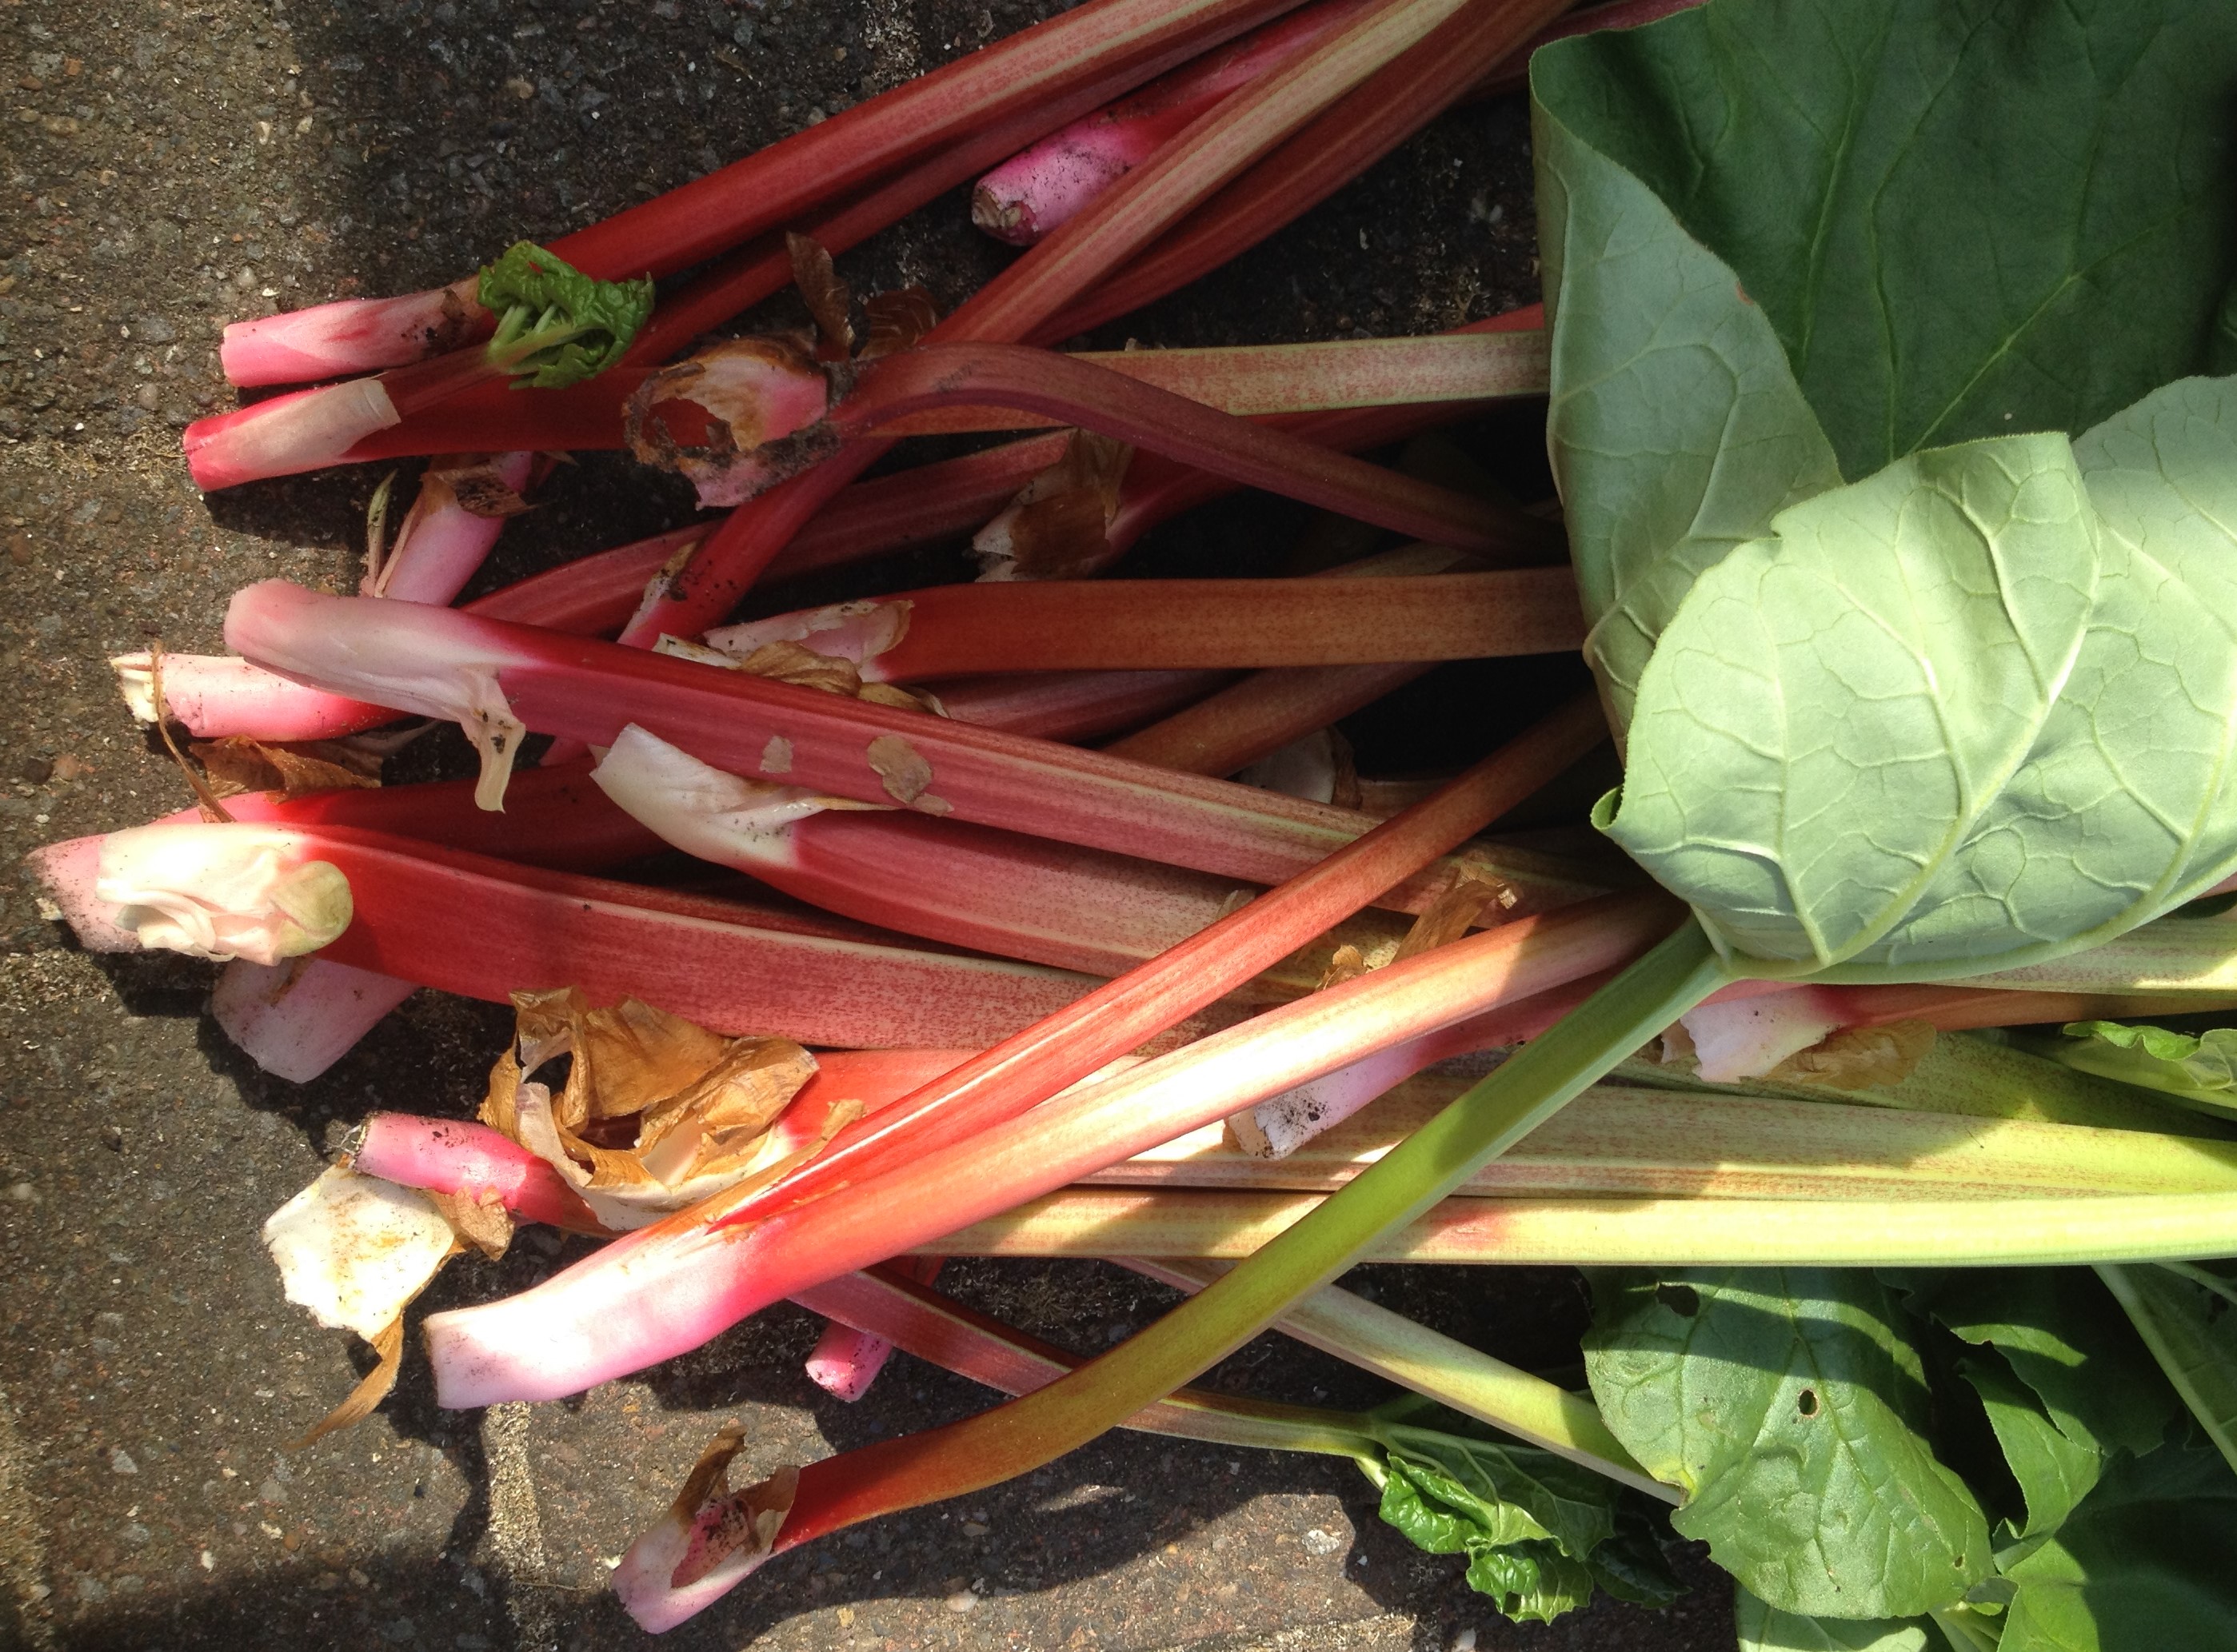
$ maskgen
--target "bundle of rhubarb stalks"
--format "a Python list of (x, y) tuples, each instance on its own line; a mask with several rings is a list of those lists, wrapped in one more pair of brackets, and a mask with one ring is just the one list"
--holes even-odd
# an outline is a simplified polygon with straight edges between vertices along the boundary
[[(233, 595), (224, 656), (120, 660), (139, 715), (194, 740), (195, 808), (36, 858), (82, 944), (221, 959), (213, 1013), (262, 1067), (307, 1081), (421, 986), (516, 1006), (478, 1121), (381, 1112), (265, 1232), (292, 1299), (374, 1344), (379, 1365), (320, 1432), (370, 1412), (406, 1359), (405, 1307), (452, 1256), (544, 1222), (604, 1242), (531, 1290), (420, 1322), (441, 1405), (559, 1399), (684, 1353), (784, 1298), (831, 1320), (812, 1372), (855, 1399), (897, 1346), (1014, 1397), (976, 1417), (730, 1485), (729, 1431), (614, 1573), (628, 1610), (655, 1630), (703, 1610), (775, 1551), (1028, 1471), (1115, 1425), (1355, 1460), (1393, 1524), (1516, 1619), (1676, 1596), (1663, 1544), (1694, 1537), (1738, 1580), (1742, 1647), (2036, 1651), (2222, 1644), (2237, 1591), (2237, 13), (2214, 1), (1634, 0), (1561, 16), (1561, 0), (1092, 0), (691, 183), (435, 292), (333, 304), (231, 327), (222, 359), (240, 385), (307, 385), (191, 427), (186, 457), (205, 490), (341, 464), (430, 458), (408, 510), (379, 499), (363, 595), (261, 583)], [(1545, 302), (1435, 337), (1097, 354), (1051, 347), (1184, 286), (1323, 199), (1447, 109), (1528, 77)], [(1332, 726), (1447, 661), (1581, 653), (1597, 688), (1435, 781), (1363, 782)], [(1500, 1362), (1335, 1285), (1360, 1260), (1587, 1267), (1596, 1302), (1581, 1392)], [(554, 451), (617, 448), (690, 480), (709, 515), (452, 607)], [(1098, 1256), (1192, 1293), (1146, 1330), (1081, 1361), (941, 1294), (940, 1257)], [(1359, 525), (1350, 560), (1295, 578), (1112, 578), (1145, 531), (1236, 488), (1277, 492)], [(921, 292), (850, 295), (831, 258), (972, 179), (980, 226), (1026, 250), (949, 314)], [(729, 623), (757, 582), (969, 533), (982, 579)], [(1339, 1414), (1187, 1385), (1269, 1326), (1389, 1379), (1389, 1405)], [(1396, 464), (1403, 441), (1501, 402), (1542, 405), (1558, 499), (1514, 501), (1460, 466)], [(479, 754), (477, 779), (372, 785), (399, 719), (457, 722)], [(1501, 837), (1499, 824), (1612, 740), (1623, 780), (1568, 830)], [(740, 874), (713, 894), (627, 877), (663, 849)], [(791, 287), (813, 332), (707, 335)], [(960, 457), (907, 464), (912, 437), (1009, 432)]]

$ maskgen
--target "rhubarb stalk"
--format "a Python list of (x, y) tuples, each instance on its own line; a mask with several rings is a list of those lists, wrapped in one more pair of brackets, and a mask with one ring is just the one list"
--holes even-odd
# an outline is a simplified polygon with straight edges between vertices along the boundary
[[(1070, 86), (1128, 69), (1146, 79), (1284, 9), (1278, 0), (1091, 0), (1090, 3), (993, 43), (726, 167), (551, 244), (551, 251), (596, 278), (667, 273), (689, 267), (891, 171), (913, 155), (1059, 95)], [(334, 304), (228, 327), (222, 355), (227, 376), (238, 385), (286, 383), (407, 363), (470, 339), (492, 324), (466, 284), (403, 298)]]
[[(1029, 337), (1053, 313), (1144, 246), (1284, 135), (1431, 30), (1458, 6), (1458, 0), (1388, 0), (1356, 25), (1304, 59), (1226, 99), (1085, 212), (1035, 247), (934, 331), (936, 341), (1010, 341)], [(884, 451), (884, 442), (860, 442), (737, 511), (677, 575), (654, 589), (623, 640), (647, 647), (661, 635), (696, 635), (722, 620), (776, 554), (822, 505)], [(1517, 17), (1517, 39), (1557, 9), (1559, 0), (1501, 0), (1481, 10)]]
[[(405, 709), (467, 720), (509, 753), (523, 727), (604, 747), (631, 722), (734, 775), (774, 775), (810, 791), (997, 826), (1263, 884), (1282, 883), (1369, 827), (1363, 816), (887, 706), (874, 705), (651, 653), (414, 605), (323, 596), (270, 581), (235, 594), (228, 615), (228, 642), (254, 661), (314, 687), (388, 698)], [(1564, 898), (1592, 885), (1477, 850), (1470, 859), (1514, 884), (1528, 904)], [(1442, 865), (1400, 885), (1389, 899), (1404, 906), (1433, 899), (1451, 870)], [(485, 768), (485, 795), (503, 784), (501, 762)]]

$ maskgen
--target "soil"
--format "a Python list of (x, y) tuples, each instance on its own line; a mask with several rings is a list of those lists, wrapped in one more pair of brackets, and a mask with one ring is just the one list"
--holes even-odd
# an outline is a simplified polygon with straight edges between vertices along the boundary
[[(124, 714), (104, 657), (148, 645), (214, 652), (225, 594), (270, 575), (350, 589), (373, 472), (342, 471), (201, 497), (176, 454), (188, 420), (233, 403), (214, 352), (224, 323), (271, 309), (447, 281), (522, 235), (548, 239), (767, 142), (1056, 9), (931, 0), (0, 0), (0, 845), (10, 861), (42, 842), (138, 823), (188, 801), (173, 767)], [(423, 992), (315, 1084), (273, 1081), (241, 1060), (204, 1014), (210, 967), (179, 958), (88, 956), (10, 879), (0, 893), (0, 1649), (606, 1648), (644, 1643), (603, 1589), (610, 1562), (663, 1504), (723, 1418), (743, 1419), (755, 1472), (973, 1412), (985, 1391), (902, 1357), (856, 1405), (824, 1396), (801, 1372), (816, 1326), (799, 1311), (769, 1313), (690, 1357), (563, 1405), (442, 1412), (418, 1363), (373, 1420), (300, 1453), (285, 1446), (350, 1388), (371, 1355), (286, 1304), (255, 1235), (264, 1216), (317, 1173), (348, 1123), (376, 1106), (466, 1111), (507, 1025), (491, 1008)], [(1375, 1517), (1373, 1492), (1350, 1466), (1119, 1433), (985, 1496), (883, 1523), (785, 1557), (668, 1642), (679, 1648), (1432, 1649), (1695, 1652), (1731, 1645), (1730, 1589), (1695, 1550), (1675, 1551), (1695, 1592), (1660, 1616), (1607, 1603), (1550, 1626), (1508, 1625), (1464, 1588), (1456, 1560), (1418, 1554)], [(1535, 296), (1526, 112), (1513, 97), (1463, 108), (1228, 272), (1109, 329), (1099, 343), (1269, 341), (1440, 329)], [(1573, 1381), (1584, 1299), (1566, 1270), (1383, 1270), (1354, 1281), (1480, 1346)], [(686, 519), (686, 491), (615, 457), (558, 471), (483, 576), (486, 583)], [(951, 1270), (955, 1293), (1075, 1350), (1103, 1347), (1158, 1314), (1168, 1293), (1108, 1267), (975, 1263)], [(1367, 755), (1398, 769), (1491, 740), (1548, 688), (1486, 672), (1451, 674), (1355, 730)], [(958, 196), (840, 260), (859, 293), (917, 281), (949, 306), (1010, 256), (969, 229)], [(1209, 510), (1144, 548), (1137, 569), (1272, 566), (1304, 523), (1302, 513), (1250, 499)], [(1277, 1398), (1371, 1404), (1376, 1383), (1295, 1345), (1262, 1338), (1209, 1379)], [(453, 1266), (422, 1310), (518, 1290), (570, 1260), (574, 1242), (529, 1233), (503, 1261)], [(1468, 427), (1462, 445), (1527, 497), (1544, 486), (1528, 414)], [(893, 586), (964, 576), (952, 547), (884, 572)], [(435, 741), (412, 772), (456, 767), (461, 748)]]

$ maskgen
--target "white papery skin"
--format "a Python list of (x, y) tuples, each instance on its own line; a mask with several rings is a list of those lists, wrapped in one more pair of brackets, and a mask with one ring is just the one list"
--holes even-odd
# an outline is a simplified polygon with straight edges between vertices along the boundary
[(390, 1325), (446, 1261), (455, 1247), (454, 1230), (424, 1193), (338, 1166), (331, 1168), (267, 1219), (261, 1236), (280, 1271), (286, 1299), (308, 1309), (322, 1326), (349, 1329), (370, 1341)]
[(617, 806), (673, 846), (712, 863), (742, 869), (790, 862), (791, 852), (786, 827), (827, 808), (864, 806), (794, 787), (749, 780), (719, 770), (632, 723), (624, 727), (591, 774), (594, 780)]
[(1693, 1043), (1700, 1077), (1713, 1083), (1730, 1083), (1765, 1075), (1787, 1058), (1818, 1043), (1845, 1023), (1831, 997), (1818, 990), (1805, 987), (1704, 1004), (1679, 1018)]
[(308, 859), (300, 839), (282, 830), (247, 824), (175, 824), (148, 826), (109, 834), (100, 842), (93, 892), (96, 900), (114, 909), (115, 927), (132, 932), (142, 948), (161, 948), (219, 961), (244, 958), (266, 965), (315, 951), (339, 937), (352, 919), (352, 898), (346, 878), (329, 862)]
[(511, 714), (498, 681), (499, 670), (535, 661), (491, 637), (470, 615), (416, 603), (389, 604), (326, 596), (274, 579), (238, 590), (228, 609), (227, 645), (260, 666), (309, 686), (406, 712), (458, 722), (482, 759), (476, 802), (483, 809), (501, 809), (506, 783), (525, 729)]
[(712, 629), (705, 634), (706, 645), (735, 660), (744, 660), (762, 646), (781, 642), (808, 645), (818, 654), (848, 660), (864, 669), (865, 681), (878, 681), (872, 662), (907, 636), (914, 605), (904, 599), (861, 599)]

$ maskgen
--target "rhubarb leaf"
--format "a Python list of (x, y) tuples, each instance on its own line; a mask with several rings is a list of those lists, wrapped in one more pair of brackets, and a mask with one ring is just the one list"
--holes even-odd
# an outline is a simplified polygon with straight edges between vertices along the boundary
[(1603, 803), (1600, 822), (1663, 884), (1689, 901), (1721, 947), (1790, 970), (1851, 964), (1837, 979), (1919, 979), (2029, 963), (2108, 939), (2212, 885), (2237, 862), (2237, 380), (2188, 380), (2167, 386), (2071, 444), (2051, 434), (1995, 438), (1910, 456), (1872, 477), (1783, 511), (1769, 536), (1737, 549), (1697, 579), (1641, 675), (1620, 801)]
[[(2026, 0), (1717, 0), (1645, 29), (1585, 34), (1534, 56), (1533, 96), (1571, 133), (1651, 190), (1699, 243), (1726, 262), (1776, 334), (1847, 476), (1859, 478), (1917, 449), (2007, 431), (2082, 431), (2168, 380), (2204, 370), (2237, 260), (2230, 95), (2237, 85), (2237, 11), (2221, 0), (2092, 0), (2061, 6)], [(1737, 441), (1730, 462), (1752, 462)]]
[(512, 376), (515, 388), (560, 388), (595, 376), (619, 360), (653, 308), (654, 287), (650, 279), (611, 283), (588, 277), (533, 242), (519, 241), (479, 273), (478, 302), (499, 319), (485, 352), (488, 361)]
[(1382, 1449), (1382, 1460), (1366, 1470), (1382, 1490), (1380, 1516), (1426, 1552), (1468, 1556), (1467, 1581), (1512, 1620), (1545, 1622), (1588, 1603), (1596, 1583), (1618, 1597), (1648, 1605), (1667, 1604), (1679, 1589), (1644, 1519), (1618, 1504), (1621, 1492), (1613, 1483), (1547, 1451), (1495, 1440), (1467, 1419), (1409, 1396), (1372, 1414), (1371, 1436)]
[(2233, 1467), (2237, 1467), (2237, 1289), (2221, 1273), (2196, 1265), (2102, 1266), (2097, 1270), (2188, 1409)]
[(2211, 1451), (2166, 1446), (2140, 1458), (2119, 1458), (2098, 1486), (2051, 1538), (2009, 1566), (2007, 1576), (2016, 1587), (1998, 1644), (2000, 1652), (2155, 1652), (2226, 1645), (2231, 1621), (2237, 1620), (2237, 1579), (2228, 1558), (2237, 1549), (2237, 1476)]
[(1839, 469), (1762, 310), (1741, 298), (1732, 269), (1691, 238), (1647, 187), (1577, 138), (1541, 102), (1533, 109), (1544, 289), (1554, 326), (1547, 438), (1590, 630), (1585, 651), (1611, 701), (1613, 723), (1621, 732), (1649, 653), (1695, 578), (1739, 544), (1762, 536), (1778, 511), (1840, 484)]
[(2098, 1480), (2106, 1457), (2093, 1445), (2079, 1442), (2062, 1432), (2039, 1397), (2013, 1373), (2009, 1365), (1992, 1351), (1958, 1360), (1956, 1369), (1980, 1398), (2000, 1449), (2018, 1484), (2024, 1506), (2024, 1519), (2012, 1522), (2003, 1535), (2016, 1540), (2037, 1538), (2056, 1530)]
[(1742, 1589), (1736, 1591), (1735, 1608), (1738, 1652), (1940, 1652), (1923, 1623), (1889, 1619), (1844, 1620), (1785, 1613)]
[(2237, 1117), (2237, 1028), (2212, 1029), (2195, 1036), (2152, 1027), (2100, 1021), (2072, 1023), (2062, 1030), (2073, 1041), (2051, 1047), (2058, 1060), (2080, 1070), (2165, 1094), (2201, 1112)]
[(2108, 1453), (2122, 1449), (2137, 1456), (2158, 1447), (2177, 1412), (2175, 1400), (2112, 1299), (2088, 1271), (2077, 1268), (1958, 1269), (1927, 1277), (1911, 1303), (1969, 1344), (1994, 1346), (2003, 1353), (2014, 1374), (2040, 1399), (2059, 1431), (2078, 1444)]
[(1803, 1616), (1906, 1617), (1951, 1604), (1990, 1575), (1987, 1520), (1970, 1491), (1923, 1438), (1929, 1403), (1924, 1372), (1890, 1290), (1864, 1270), (1790, 1268), (1595, 1273), (1596, 1324), (1585, 1340), (1587, 1374), (1607, 1424), (1644, 1467), (1687, 1496), (1671, 1520), (1679, 1533), (1708, 1542), (1712, 1558), (1767, 1603)]

